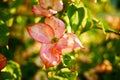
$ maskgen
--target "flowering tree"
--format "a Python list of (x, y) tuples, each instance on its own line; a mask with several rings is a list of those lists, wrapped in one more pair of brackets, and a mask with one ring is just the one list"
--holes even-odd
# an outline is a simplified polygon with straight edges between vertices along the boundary
[(119, 39), (120, 31), (120, 19), (117, 10), (119, 10), (119, 0), (113, 0), (115, 1), (109, 0), (1, 0), (0, 3), (0, 61), (0, 80), (12, 79), (13, 80), (119, 80), (120, 72), (119, 74), (120, 68), (120, 49), (119, 51), (120, 45), (120, 37)]
[[(62, 10), (63, 6), (63, 4), (61, 0), (51, 1), (53, 0), (39, 0), (40, 2), (40, 6), (33, 6), (33, 12), (36, 14), (48, 16), (45, 19), (45, 24), (41, 23), (37, 23), (34, 25), (31, 26), (33, 27), (28, 27), (29, 34), (36, 40), (41, 42), (42, 44), (41, 50), (40, 57), (44, 63), (46, 67), (47, 68), (57, 65), (61, 62), (61, 55), (65, 52), (63, 51), (68, 52), (69, 52), (73, 50), (73, 49), (78, 47), (81, 48), (83, 47), (80, 41), (79, 40), (74, 34), (70, 33), (65, 34), (65, 28), (64, 23), (60, 20), (54, 17), (53, 14), (54, 12)], [(50, 9), (47, 10), (47, 8), (48, 8), (51, 7), (56, 10), (51, 13), (49, 13), (49, 10), (52, 10)], [(53, 3), (53, 7), (52, 5)]]

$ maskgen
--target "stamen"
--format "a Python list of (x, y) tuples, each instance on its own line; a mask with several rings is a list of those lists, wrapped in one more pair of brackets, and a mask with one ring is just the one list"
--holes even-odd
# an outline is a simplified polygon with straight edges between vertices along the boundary
[(58, 37), (57, 39), (56, 37), (52, 39), (51, 42), (54, 43), (58, 42)]

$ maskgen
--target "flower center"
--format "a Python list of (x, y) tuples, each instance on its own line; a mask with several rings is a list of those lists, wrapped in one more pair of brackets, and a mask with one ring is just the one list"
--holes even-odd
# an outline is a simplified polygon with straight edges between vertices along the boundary
[(50, 6), (48, 6), (47, 9), (52, 9), (52, 7)]
[(52, 39), (51, 42), (54, 43), (58, 42), (58, 37), (57, 39), (56, 37)]

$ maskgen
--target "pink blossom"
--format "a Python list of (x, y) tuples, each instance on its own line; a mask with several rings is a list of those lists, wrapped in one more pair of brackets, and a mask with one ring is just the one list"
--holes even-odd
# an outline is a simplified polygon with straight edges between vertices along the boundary
[(45, 18), (45, 23), (38, 23), (31, 26), (27, 28), (29, 33), (33, 39), (34, 39), (42, 43), (42, 45), (40, 51), (40, 57), (44, 64), (45, 64), (46, 68), (52, 67), (59, 64), (61, 62), (61, 58), (63, 53), (67, 53), (70, 52), (76, 48), (81, 48), (83, 47), (81, 43), (75, 34), (69, 33), (65, 33), (65, 28), (64, 24), (60, 19), (56, 18), (53, 16)]
[(59, 11), (61, 11), (63, 8), (63, 4), (61, 0), (39, 0), (40, 5), (34, 5), (32, 8), (33, 13), (37, 15), (47, 16), (47, 17), (51, 16)]

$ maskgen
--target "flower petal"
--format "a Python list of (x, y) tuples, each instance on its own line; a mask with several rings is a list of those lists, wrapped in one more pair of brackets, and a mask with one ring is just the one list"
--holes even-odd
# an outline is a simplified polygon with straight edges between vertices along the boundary
[(59, 19), (54, 17), (55, 16), (53, 16), (45, 18), (45, 23), (51, 26), (53, 29), (55, 33), (55, 37), (60, 38), (62, 35), (63, 37), (63, 35), (65, 32), (65, 26), (63, 22)]
[(62, 49), (60, 50), (64, 53), (68, 53), (72, 51), (74, 50), (72, 49), (79, 48), (83, 48), (82, 44), (81, 43), (78, 38), (77, 38), (75, 34), (69, 33), (65, 34), (64, 35), (59, 41), (56, 45), (57, 48)]
[(74, 41), (72, 37), (68, 35), (64, 34), (64, 35), (59, 41), (56, 45), (56, 47), (57, 47), (64, 53), (68, 53), (72, 51), (74, 46)]
[(55, 45), (49, 44), (42, 44), (40, 56), (41, 59), (45, 65), (46, 68), (52, 67), (58, 65), (61, 61), (61, 56), (62, 56), (60, 51), (57, 50), (54, 46)]
[(72, 34), (74, 39), (74, 43), (75, 41), (74, 45), (74, 49), (77, 48), (84, 48), (84, 47), (80, 41), (75, 34)]
[(43, 8), (47, 9), (52, 6), (52, 0), (39, 0), (40, 6)]
[(49, 9), (49, 8), (54, 10), (57, 11), (61, 11), (63, 9), (63, 5), (62, 0), (39, 0), (40, 6), (45, 9)]
[(49, 26), (45, 24), (41, 23), (37, 23), (29, 27), (27, 27), (28, 31), (31, 36), (31, 37), (40, 42), (45, 43), (50, 43), (55, 34), (54, 33), (53, 29)]
[(63, 5), (62, 0), (55, 0), (53, 1), (53, 5), (52, 9), (57, 11), (61, 11), (63, 9)]
[(57, 13), (57, 12), (51, 9), (48, 10), (43, 8), (42, 7), (38, 5), (34, 5), (32, 8), (32, 12), (36, 15), (40, 15), (48, 17), (53, 15), (53, 14)]

